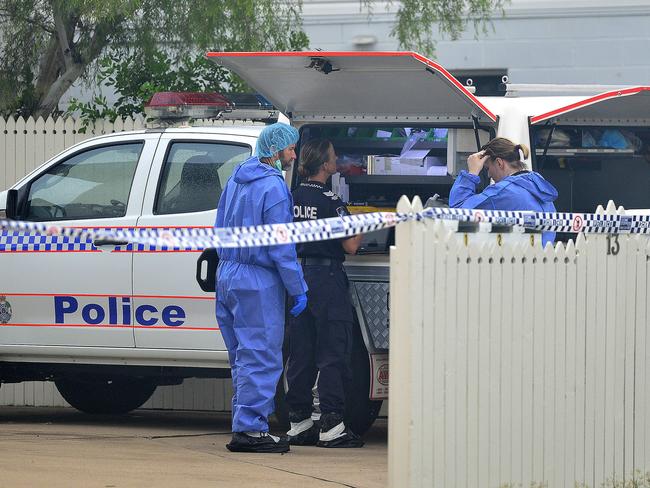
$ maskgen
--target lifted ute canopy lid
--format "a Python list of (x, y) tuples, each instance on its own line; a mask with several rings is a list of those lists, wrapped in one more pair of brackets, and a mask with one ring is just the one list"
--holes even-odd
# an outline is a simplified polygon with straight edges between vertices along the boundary
[(536, 115), (530, 118), (531, 124), (541, 124), (549, 121), (560, 124), (618, 125), (650, 125), (650, 86), (638, 86), (609, 91)]
[(209, 52), (207, 57), (237, 73), (252, 87), (272, 102), (274, 106), (295, 120), (333, 120), (340, 121), (351, 120), (372, 122), (386, 119), (429, 122), (438, 120), (467, 122), (474, 116), (484, 123), (493, 123), (497, 118), (486, 107), (441, 66), (414, 52), (315, 52)]

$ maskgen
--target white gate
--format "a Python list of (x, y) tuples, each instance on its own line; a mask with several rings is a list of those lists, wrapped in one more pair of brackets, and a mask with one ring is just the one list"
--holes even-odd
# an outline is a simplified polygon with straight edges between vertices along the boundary
[[(468, 242), (450, 229), (454, 224), (431, 220), (402, 224), (396, 228), (396, 245), (391, 252), (391, 277), (389, 437), (389, 478), (391, 487), (599, 487), (639, 478), (650, 466), (650, 362), (647, 358), (650, 240), (647, 236), (580, 234), (575, 242), (545, 248), (531, 245), (527, 238), (498, 240), (495, 234), (483, 236), (471, 235)], [(421, 211), (421, 203), (416, 199), (412, 205), (404, 198), (397, 209), (401, 212)], [(606, 213), (618, 213), (611, 202)]]

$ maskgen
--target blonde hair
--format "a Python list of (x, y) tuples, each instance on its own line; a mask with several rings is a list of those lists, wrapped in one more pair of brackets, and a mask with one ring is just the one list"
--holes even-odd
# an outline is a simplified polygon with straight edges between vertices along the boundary
[(522, 161), (529, 157), (530, 152), (528, 147), (523, 144), (515, 144), (509, 139), (501, 137), (498, 137), (491, 140), (480, 149), (485, 152), (486, 155), (493, 159), (500, 158), (507, 162), (513, 169), (520, 170), (526, 169), (526, 164)]

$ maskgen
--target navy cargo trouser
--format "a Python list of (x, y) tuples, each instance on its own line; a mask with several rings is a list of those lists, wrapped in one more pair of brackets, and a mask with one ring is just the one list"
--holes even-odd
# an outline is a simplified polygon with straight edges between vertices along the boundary
[(286, 397), (291, 411), (306, 417), (311, 415), (313, 398), (312, 391), (319, 371), (318, 388), (321, 413), (344, 413), (345, 403), (345, 388), (350, 379), (350, 358), (351, 352), (353, 319), (348, 280), (341, 263), (335, 262), (329, 265), (317, 266), (303, 265), (304, 277), (309, 289), (308, 294), (308, 307), (303, 313), (289, 321), (290, 352), (287, 375), (289, 388)]

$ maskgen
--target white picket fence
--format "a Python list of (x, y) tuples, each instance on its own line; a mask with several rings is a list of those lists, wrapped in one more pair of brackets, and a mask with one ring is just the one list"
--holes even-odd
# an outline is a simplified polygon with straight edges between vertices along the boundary
[[(145, 128), (144, 118), (137, 118), (117, 119), (114, 123), (107, 120), (99, 120), (82, 132), (83, 124), (81, 120), (60, 117), (55, 119), (51, 117), (39, 119), (18, 117), (17, 119), (11, 117), (7, 119), (0, 118), (0, 191), (8, 188), (25, 175), (40, 165), (65, 149), (90, 137), (124, 131), (137, 130)], [(193, 125), (210, 126), (227, 126), (243, 122), (231, 120), (198, 120)]]
[[(397, 226), (396, 245), (391, 253), (391, 300), (389, 431), (389, 478), (391, 487), (554, 487), (649, 486), (630, 483), (650, 470), (650, 369), (648, 323), (650, 239), (646, 236), (579, 235), (575, 243), (531, 247), (527, 239), (504, 241), (498, 246), (493, 234), (489, 242), (472, 234), (467, 245), (443, 222), (427, 221)], [(422, 203), (403, 200), (397, 208), (401, 212), (418, 211)], [(611, 202), (606, 213), (618, 212)]]
[(81, 121), (70, 118), (27, 118), (19, 117), (15, 119), (11, 117), (7, 119), (0, 118), (0, 190), (4, 190), (12, 185), (23, 176), (63, 150), (81, 141), (94, 136), (116, 132), (141, 129), (145, 126), (142, 119), (135, 119), (117, 120), (113, 123), (106, 121), (100, 121), (88, 128), (85, 133), (81, 132), (83, 125)]

